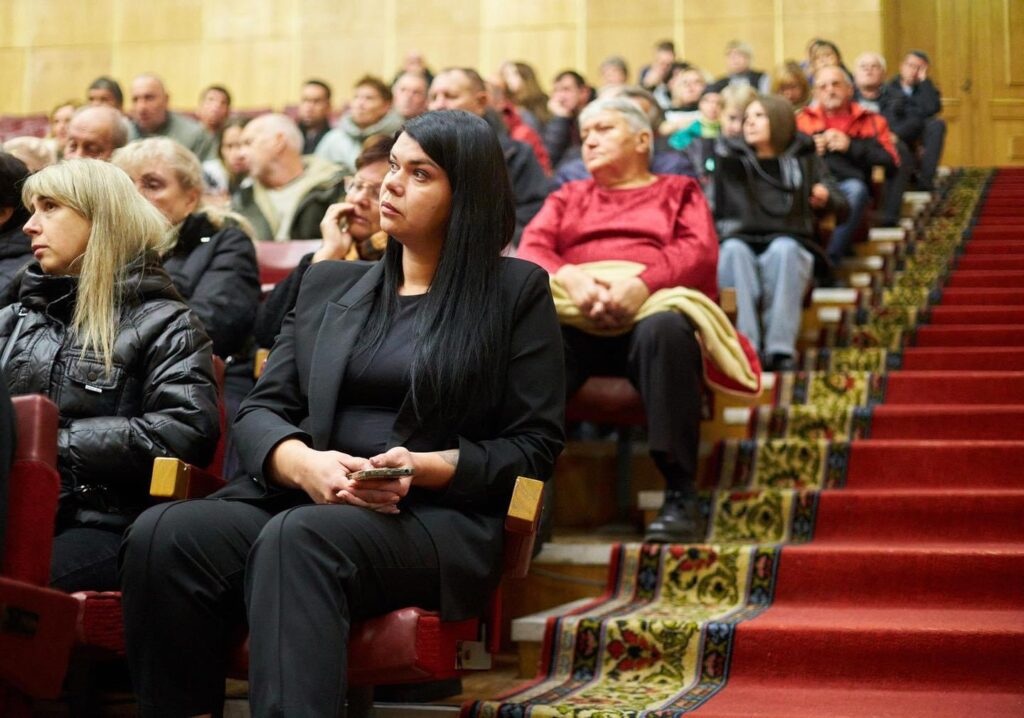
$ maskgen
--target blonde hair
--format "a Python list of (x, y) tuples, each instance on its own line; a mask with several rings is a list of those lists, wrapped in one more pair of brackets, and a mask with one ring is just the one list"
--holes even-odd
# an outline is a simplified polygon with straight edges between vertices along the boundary
[(65, 160), (44, 169), (26, 179), (22, 194), (23, 203), (31, 210), (34, 199), (45, 197), (76, 212), (92, 223), (85, 253), (74, 261), (80, 263), (80, 276), (76, 303), (72, 320), (72, 329), (82, 346), (83, 352), (91, 350), (101, 355), (108, 374), (113, 368), (113, 346), (119, 329), (123, 283), (127, 277), (129, 265), (164, 244), (170, 227), (163, 215), (139, 194), (128, 176), (119, 168), (102, 161), (91, 159)]
[[(171, 170), (180, 186), (186, 191), (197, 191), (202, 197), (203, 187), (202, 168), (200, 162), (191, 151), (176, 141), (166, 137), (152, 137), (135, 141), (115, 151), (110, 161), (130, 175), (141, 174), (147, 166), (154, 162), (163, 163)], [(251, 226), (245, 218), (237, 214), (201, 203), (197, 210), (203, 212), (216, 229), (221, 229), (228, 220), (236, 224), (251, 237), (255, 235)], [(167, 243), (159, 249), (164, 255), (173, 248), (177, 240), (177, 231), (169, 235)]]
[(757, 92), (751, 85), (736, 85), (730, 84), (722, 90), (720, 94), (723, 108), (733, 108), (743, 112), (752, 101), (757, 98)]

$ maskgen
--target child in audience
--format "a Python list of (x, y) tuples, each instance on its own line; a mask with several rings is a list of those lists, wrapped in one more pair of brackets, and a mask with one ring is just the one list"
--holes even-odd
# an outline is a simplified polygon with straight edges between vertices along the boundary
[(23, 274), (16, 303), (0, 311), (0, 372), (11, 394), (45, 394), (59, 408), (58, 454), (61, 488), (52, 557), (51, 586), (65, 591), (110, 590), (117, 588), (117, 555), (123, 531), (147, 504), (152, 464), (155, 456), (174, 455), (200, 465), (210, 461), (220, 432), (210, 341), (197, 318), (182, 300), (159, 263), (157, 252), (165, 241), (168, 225), (162, 215), (138, 194), (124, 171), (96, 159), (69, 160), (43, 170), (26, 180), (22, 197), (32, 213), (24, 227), (36, 260)]
[(694, 139), (713, 139), (719, 136), (721, 129), (720, 119), (722, 106), (721, 94), (717, 91), (705, 90), (698, 104), (699, 116), (691, 125), (672, 134), (668, 139), (669, 146), (677, 150), (684, 150)]

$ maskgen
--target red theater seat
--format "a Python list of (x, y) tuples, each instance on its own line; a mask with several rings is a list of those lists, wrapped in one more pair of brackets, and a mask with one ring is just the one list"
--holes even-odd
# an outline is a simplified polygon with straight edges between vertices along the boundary
[(323, 242), (318, 239), (311, 240), (295, 240), (278, 242), (272, 241), (256, 241), (256, 252), (260, 273), (260, 281), (264, 291), (269, 291), (276, 284), (284, 279), (298, 264), (302, 257), (309, 253), (316, 251)]

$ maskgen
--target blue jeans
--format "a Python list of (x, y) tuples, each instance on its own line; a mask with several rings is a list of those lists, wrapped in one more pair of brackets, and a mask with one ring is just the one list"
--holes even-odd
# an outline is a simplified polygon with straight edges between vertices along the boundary
[(720, 246), (718, 270), (718, 283), (720, 288), (734, 287), (736, 291), (737, 307), (737, 327), (764, 355), (781, 354), (793, 356), (800, 325), (803, 298), (812, 275), (814, 262), (813, 255), (796, 240), (789, 237), (776, 237), (765, 251), (757, 256), (746, 242), (735, 238), (726, 239)]
[(843, 180), (838, 183), (839, 189), (846, 198), (849, 204), (849, 215), (846, 221), (840, 225), (837, 225), (830, 239), (827, 251), (830, 261), (837, 266), (842, 258), (846, 255), (854, 233), (860, 225), (869, 200), (869, 191), (867, 185), (860, 179), (851, 178)]

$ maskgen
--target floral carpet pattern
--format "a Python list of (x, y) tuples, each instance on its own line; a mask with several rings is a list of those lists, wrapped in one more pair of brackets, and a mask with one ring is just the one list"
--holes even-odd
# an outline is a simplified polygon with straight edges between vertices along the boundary
[(473, 718), (667, 718), (685, 715), (707, 702), (727, 682), (736, 624), (761, 614), (772, 602), (783, 545), (805, 543), (813, 537), (821, 490), (843, 489), (853, 440), (870, 437), (872, 408), (886, 399), (886, 371), (900, 368), (902, 350), (919, 325), (928, 322), (930, 304), (940, 300), (942, 284), (956, 260), (959, 247), (991, 174), (988, 170), (963, 170), (955, 173), (915, 240), (906, 243), (897, 256), (891, 284), (881, 292), (877, 305), (846, 313), (825, 346), (805, 353), (805, 371), (778, 376), (773, 405), (761, 407), (752, 415), (751, 439), (721, 442), (712, 458), (710, 476), (716, 490), (702, 497), (700, 509), (708, 524), (705, 545), (624, 545), (614, 548), (607, 591), (603, 596), (569, 614), (549, 619), (538, 677), (503, 698), (466, 704), (462, 715)]

